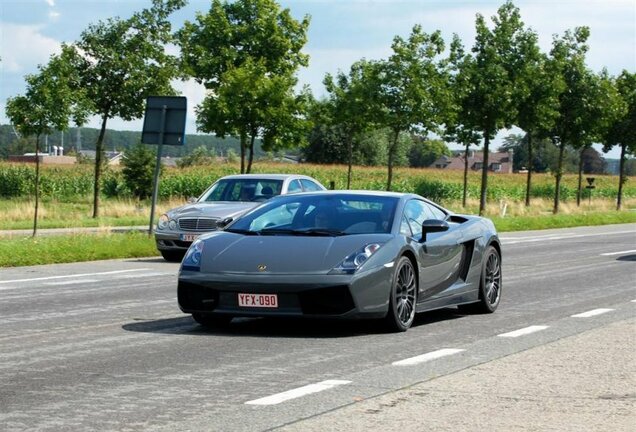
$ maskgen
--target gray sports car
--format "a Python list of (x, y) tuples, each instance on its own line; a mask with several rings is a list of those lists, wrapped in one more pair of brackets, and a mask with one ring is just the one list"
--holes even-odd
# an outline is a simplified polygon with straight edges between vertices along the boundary
[(278, 174), (241, 174), (222, 177), (213, 184), (198, 198), (183, 206), (172, 209), (160, 217), (155, 232), (156, 246), (166, 261), (181, 261), (192, 241), (204, 233), (217, 230), (218, 222), (229, 217), (234, 218), (274, 196), (309, 191), (326, 190), (316, 179), (302, 175)]
[(392, 331), (406, 331), (412, 324), (416, 313), (455, 305), (465, 311), (494, 312), (500, 302), (502, 285), (500, 242), (492, 221), (480, 217), (455, 214), (416, 194), (355, 191), (324, 191), (275, 197), (228, 224), (224, 230), (202, 236), (192, 243), (182, 262), (178, 279), (178, 301), (182, 312), (191, 313), (196, 321), (205, 326), (225, 325), (236, 316), (269, 316), (351, 318), (380, 318)]

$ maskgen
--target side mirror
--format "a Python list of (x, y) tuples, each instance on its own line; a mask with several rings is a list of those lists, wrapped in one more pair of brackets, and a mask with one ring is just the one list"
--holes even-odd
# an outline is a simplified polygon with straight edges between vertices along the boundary
[(225, 227), (233, 221), (233, 219), (234, 218), (228, 217), (217, 222), (217, 227), (221, 229), (225, 228)]
[(448, 230), (449, 226), (447, 222), (442, 220), (432, 219), (428, 219), (430, 220), (425, 220), (422, 224), (422, 237), (420, 241), (422, 243), (426, 241), (427, 234), (430, 233), (443, 232)]
[(187, 203), (195, 203), (197, 202), (197, 198), (195, 197), (189, 197), (187, 201)]

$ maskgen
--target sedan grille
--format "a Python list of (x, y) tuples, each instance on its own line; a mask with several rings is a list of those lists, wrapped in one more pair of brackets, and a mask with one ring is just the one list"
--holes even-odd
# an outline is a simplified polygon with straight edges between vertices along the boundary
[(179, 228), (182, 230), (195, 231), (213, 231), (217, 229), (217, 225), (218, 219), (206, 218), (180, 218), (178, 221)]

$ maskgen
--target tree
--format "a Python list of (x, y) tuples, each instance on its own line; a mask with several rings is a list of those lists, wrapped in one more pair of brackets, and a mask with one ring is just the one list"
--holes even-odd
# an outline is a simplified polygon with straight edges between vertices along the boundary
[(204, 145), (201, 145), (193, 150), (191, 153), (181, 158), (176, 162), (178, 167), (181, 168), (193, 166), (198, 166), (205, 165), (213, 163), (213, 159), (210, 154), (210, 153)]
[(152, 195), (153, 183), (153, 178), (156, 161), (156, 153), (146, 145), (139, 143), (137, 145), (125, 151), (121, 162), (123, 166), (122, 173), (125, 184), (132, 194), (139, 199), (146, 199)]
[(520, 51), (525, 60), (522, 64), (523, 68), (520, 72), (520, 79), (516, 87), (518, 96), (516, 98), (519, 102), (517, 109), (517, 125), (526, 132), (525, 139), (527, 147), (527, 175), (525, 203), (526, 207), (530, 206), (532, 175), (534, 169), (533, 140), (536, 136), (538, 139), (549, 137), (549, 133), (554, 127), (555, 120), (558, 116), (558, 95), (564, 91), (564, 83), (560, 74), (553, 70), (554, 63), (549, 62), (546, 55), (541, 53), (538, 46), (536, 33), (529, 31), (520, 40)]
[(423, 137), (414, 137), (414, 143), (409, 152), (409, 166), (418, 168), (429, 167), (436, 160), (442, 156), (449, 156), (452, 154), (444, 141), (437, 139), (427, 139)]
[(344, 133), (347, 152), (346, 159), (348, 163), (347, 188), (350, 189), (354, 151), (359, 135), (370, 127), (371, 123), (370, 119), (369, 82), (370, 67), (368, 62), (361, 60), (352, 65), (348, 76), (341, 72), (334, 77), (328, 73), (325, 77), (324, 84), (329, 96), (329, 106), (332, 112), (331, 118), (334, 124), (339, 126)]
[(622, 200), (623, 186), (627, 179), (625, 175), (626, 156), (629, 154), (636, 155), (636, 73), (630, 73), (625, 69), (619, 76), (611, 81), (616, 89), (623, 106), (622, 115), (618, 116), (611, 121), (606, 130), (604, 136), (605, 141), (604, 150), (606, 152), (616, 145), (620, 146), (621, 152), (619, 174), (619, 186), (617, 196), (617, 210), (620, 210), (622, 206)]
[[(197, 109), (197, 124), (200, 131), (214, 133), (218, 136), (234, 135), (239, 137), (241, 154), (241, 173), (251, 171), (255, 139), (262, 136), (264, 145), (269, 150), (295, 144), (305, 133), (307, 125), (303, 115), (305, 95), (295, 95), (293, 89), (297, 82), (295, 74), (299, 66), (307, 66), (308, 57), (300, 51), (307, 41), (306, 34), (309, 23), (308, 16), (300, 22), (293, 19), (288, 9), (283, 9), (273, 0), (239, 0), (231, 3), (214, 0), (208, 14), (197, 14), (196, 23), (187, 21), (177, 34), (181, 48), (181, 62), (185, 71), (208, 90), (205, 100)], [(249, 149), (249, 159), (246, 169), (245, 158)]]
[(444, 137), (446, 141), (456, 142), (464, 146), (464, 163), (463, 184), (462, 205), (465, 209), (467, 202), (467, 194), (470, 145), (477, 146), (481, 140), (481, 136), (474, 125), (470, 125), (470, 106), (465, 102), (471, 91), (471, 84), (470, 79), (472, 60), (465, 52), (459, 36), (455, 34), (451, 43), (450, 53), (448, 64), (450, 66), (449, 81), (451, 100), (450, 109), (447, 110), (444, 122), (445, 126)]
[(421, 26), (415, 25), (407, 41), (397, 35), (392, 42), (393, 54), (386, 60), (368, 64), (370, 71), (369, 77), (371, 92), (370, 102), (374, 116), (374, 123), (381, 128), (388, 128), (391, 132), (387, 163), (388, 167), (387, 190), (391, 190), (394, 163), (399, 146), (399, 135), (404, 132), (417, 132), (425, 136), (430, 131), (436, 130), (442, 120), (444, 112), (447, 108), (448, 92), (446, 73), (437, 62), (437, 57), (444, 51), (444, 43), (439, 30), (429, 35), (423, 32)]
[(140, 118), (144, 112), (146, 96), (155, 95), (171, 95), (175, 94), (170, 81), (178, 75), (177, 59), (165, 52), (165, 44), (172, 41), (171, 25), (168, 19), (170, 14), (184, 5), (186, 0), (152, 0), (152, 7), (136, 13), (129, 19), (112, 18), (90, 25), (81, 35), (79, 41), (75, 44), (77, 57), (76, 67), (81, 79), (81, 88), (85, 89), (91, 112), (101, 117), (101, 128), (96, 144), (96, 154), (94, 178), (93, 218), (98, 217), (103, 153), (103, 143), (107, 122), (110, 118), (119, 117), (125, 120)]
[(35, 206), (33, 232), (34, 237), (37, 232), (37, 227), (39, 203), (39, 183), (40, 179), (39, 146), (40, 136), (56, 130), (67, 130), (71, 118), (78, 124), (85, 122), (87, 115), (86, 107), (83, 103), (83, 95), (73, 90), (76, 86), (76, 78), (70, 59), (74, 53), (68, 46), (62, 45), (62, 54), (52, 56), (46, 66), (38, 66), (39, 74), (26, 76), (27, 87), (25, 95), (7, 99), (6, 115), (23, 136), (35, 136), (35, 153), (36, 163), (35, 188)]
[(501, 128), (510, 128), (517, 118), (517, 101), (518, 91), (517, 87), (521, 80), (520, 76), (525, 67), (525, 60), (521, 48), (532, 39), (532, 33), (524, 28), (518, 8), (508, 1), (498, 9), (497, 15), (492, 18), (495, 27), (490, 31), (483, 16), (478, 13), (476, 21), (476, 42), (472, 49), (472, 56), (464, 61), (463, 67), (468, 77), (468, 90), (459, 103), (466, 114), (465, 122), (469, 130), (479, 131), (484, 141), (479, 214), (483, 215), (486, 205), (489, 163), (489, 144)]

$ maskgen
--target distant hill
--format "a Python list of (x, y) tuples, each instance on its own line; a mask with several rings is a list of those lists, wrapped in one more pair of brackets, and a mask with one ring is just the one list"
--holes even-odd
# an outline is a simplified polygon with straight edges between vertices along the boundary
[[(181, 146), (164, 146), (162, 152), (164, 156), (181, 157), (186, 155), (199, 146), (204, 146), (209, 150), (220, 156), (226, 156), (229, 149), (233, 149), (236, 153), (240, 155), (240, 144), (238, 139), (233, 137), (223, 139), (210, 135), (186, 134), (185, 145)], [(71, 128), (64, 133), (63, 144), (65, 152), (78, 149), (78, 145), (85, 150), (95, 150), (95, 146), (99, 133), (99, 129), (83, 127), (79, 128)], [(107, 129), (104, 140), (105, 150), (124, 150), (141, 141), (141, 131), (120, 131)], [(0, 125), (0, 159), (6, 159), (18, 139), (10, 125)], [(62, 138), (60, 131), (48, 136), (48, 142), (50, 146), (60, 146)], [(261, 156), (265, 154), (261, 148), (259, 140), (255, 144), (255, 157)], [(29, 151), (33, 151), (32, 147)]]

